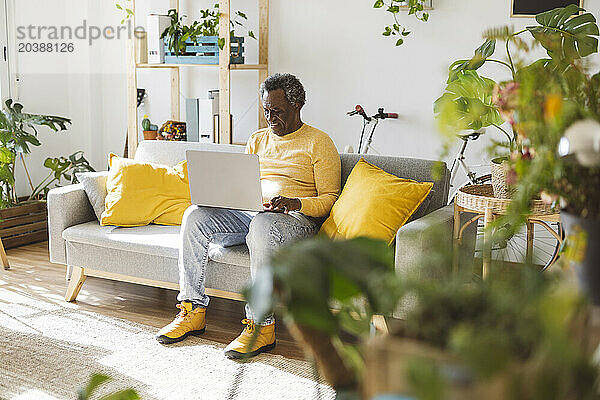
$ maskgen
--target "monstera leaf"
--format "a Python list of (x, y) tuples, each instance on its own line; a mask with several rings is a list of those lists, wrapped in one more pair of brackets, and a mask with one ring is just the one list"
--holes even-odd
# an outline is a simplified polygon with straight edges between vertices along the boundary
[(449, 83), (443, 95), (434, 102), (434, 111), (444, 131), (445, 130), (458, 131), (466, 129), (471, 129), (475, 130), (492, 125), (500, 125), (504, 122), (492, 102), (492, 95), (493, 89), (496, 83), (491, 79), (479, 76), (475, 71), (469, 70), (465, 70), (458, 73), (453, 81)]
[(595, 17), (590, 13), (586, 13), (570, 17), (584, 10), (575, 5), (568, 5), (567, 7), (554, 9), (537, 15), (535, 20), (541, 25), (527, 27), (527, 29), (534, 37), (547, 51), (549, 56), (554, 59), (561, 59), (569, 62), (575, 59), (585, 57), (598, 51), (598, 40), (595, 36), (599, 36), (599, 29), (596, 23)]
[(468, 60), (458, 60), (449, 66), (449, 77), (446, 83), (449, 83), (457, 79), (458, 74), (462, 71), (467, 70), (476, 70), (482, 66), (488, 58), (492, 56), (495, 50), (496, 39), (487, 39), (480, 47), (476, 49), (472, 58)]

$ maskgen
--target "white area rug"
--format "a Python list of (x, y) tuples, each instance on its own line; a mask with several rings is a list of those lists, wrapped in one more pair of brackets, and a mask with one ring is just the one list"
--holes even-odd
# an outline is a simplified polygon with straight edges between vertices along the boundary
[(155, 328), (80, 310), (76, 305), (32, 295), (15, 287), (0, 288), (0, 399), (75, 399), (77, 389), (85, 385), (92, 373), (101, 372), (110, 375), (114, 379), (103, 388), (103, 393), (131, 387), (137, 390), (143, 399), (334, 399), (334, 390), (323, 383), (315, 383), (315, 374), (310, 363), (268, 354), (263, 354), (244, 364), (226, 359), (222, 354), (223, 345), (194, 337), (175, 345), (163, 346), (154, 339)]

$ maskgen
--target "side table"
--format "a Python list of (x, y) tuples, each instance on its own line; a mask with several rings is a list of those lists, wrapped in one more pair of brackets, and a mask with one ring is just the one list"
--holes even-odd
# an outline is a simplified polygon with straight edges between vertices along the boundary
[[(502, 199), (494, 197), (492, 184), (484, 184), (482, 185), (470, 185), (460, 188), (454, 200), (454, 215), (453, 244), (454, 248), (453, 271), (458, 271), (458, 251), (464, 230), (471, 224), (482, 218), (484, 222), (483, 251), (483, 264), (482, 275), (483, 279), (487, 278), (491, 261), (491, 246), (489, 242), (491, 238), (491, 232), (487, 229), (488, 225), (494, 221), (495, 217), (506, 214), (511, 201), (510, 199)], [(531, 261), (533, 252), (534, 224), (542, 225), (561, 245), (563, 240), (562, 235), (554, 231), (548, 223), (559, 222), (559, 214), (552, 210), (551, 206), (539, 200), (534, 200), (532, 204), (532, 212), (527, 218), (526, 261)], [(461, 211), (478, 214), (461, 226), (460, 217)], [(549, 265), (556, 261), (557, 255), (555, 254)]]

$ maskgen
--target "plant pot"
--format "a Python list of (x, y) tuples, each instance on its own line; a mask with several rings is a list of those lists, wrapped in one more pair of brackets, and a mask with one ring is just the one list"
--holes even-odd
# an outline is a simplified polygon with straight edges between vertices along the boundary
[(416, 398), (409, 380), (409, 371), (417, 362), (421, 365), (434, 365), (440, 372), (445, 382), (444, 399), (457, 400), (485, 399), (492, 400), (507, 398), (508, 385), (500, 378), (485, 382), (479, 382), (473, 372), (469, 368), (446, 352), (420, 341), (392, 336), (379, 336), (369, 340), (363, 349), (363, 353), (365, 357), (365, 366), (363, 380), (363, 398), (371, 399), (384, 394), (395, 395), (399, 398)]
[(0, 235), (4, 248), (8, 249), (48, 240), (47, 219), (47, 209), (45, 201), (34, 201), (31, 202), (0, 210)]
[(158, 131), (143, 131), (144, 140), (157, 140)]
[(570, 262), (576, 273), (579, 285), (582, 292), (586, 294), (594, 305), (600, 305), (600, 245), (600, 221), (584, 218), (570, 213), (563, 210), (561, 213), (561, 219), (571, 250)]
[(318, 369), (327, 382), (337, 391), (342, 390), (351, 393), (356, 390), (357, 384), (354, 372), (345, 365), (342, 358), (334, 346), (329, 335), (325, 333), (310, 327), (290, 323), (287, 325), (293, 337), (298, 341), (303, 344), (303, 347), (311, 353), (316, 361)]
[(511, 198), (515, 191), (515, 188), (507, 183), (507, 179), (510, 169), (510, 165), (506, 157), (498, 157), (500, 158), (493, 159), (491, 163), (491, 170), (492, 184), (494, 193), (494, 197), (502, 199), (507, 199)]

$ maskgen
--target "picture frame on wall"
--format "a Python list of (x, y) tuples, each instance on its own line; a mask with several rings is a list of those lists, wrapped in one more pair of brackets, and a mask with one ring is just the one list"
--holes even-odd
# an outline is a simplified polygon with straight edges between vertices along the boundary
[(537, 14), (559, 7), (564, 7), (573, 4), (583, 8), (583, 0), (511, 0), (511, 17), (533, 17)]

